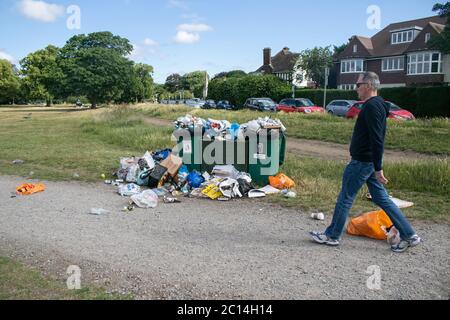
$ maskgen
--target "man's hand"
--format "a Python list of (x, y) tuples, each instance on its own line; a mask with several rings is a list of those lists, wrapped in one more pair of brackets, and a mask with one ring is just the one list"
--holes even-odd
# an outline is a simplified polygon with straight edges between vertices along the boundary
[(381, 171), (379, 171), (375, 172), (376, 177), (377, 179), (381, 184), (386, 185), (390, 182), (388, 180), (384, 175), (384, 173), (382, 169)]

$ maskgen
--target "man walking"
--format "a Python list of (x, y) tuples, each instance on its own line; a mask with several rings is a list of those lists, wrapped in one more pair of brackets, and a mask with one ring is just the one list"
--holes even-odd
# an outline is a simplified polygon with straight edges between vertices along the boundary
[(360, 75), (356, 85), (359, 98), (365, 101), (355, 126), (350, 149), (352, 160), (346, 168), (343, 176), (342, 189), (338, 199), (331, 224), (324, 233), (314, 232), (310, 233), (313, 240), (318, 243), (333, 246), (338, 246), (352, 205), (361, 187), (366, 183), (368, 187), (374, 203), (384, 210), (400, 232), (401, 242), (397, 245), (390, 247), (395, 252), (404, 252), (410, 247), (417, 246), (421, 241), (400, 209), (393, 203), (384, 187), (388, 182), (383, 171), (383, 163), (384, 145), (389, 107), (382, 98), (378, 96), (378, 90), (380, 86), (379, 76), (371, 71)]

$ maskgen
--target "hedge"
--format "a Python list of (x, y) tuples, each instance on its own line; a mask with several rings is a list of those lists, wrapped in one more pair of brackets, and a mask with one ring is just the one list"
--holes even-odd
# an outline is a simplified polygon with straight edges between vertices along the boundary
[[(216, 100), (227, 100), (239, 107), (242, 107), (247, 99), (253, 97), (267, 97), (272, 99), (277, 102), (283, 99), (292, 97), (292, 90), (290, 85), (274, 76), (261, 76), (251, 75), (246, 77), (234, 78), (225, 78), (215, 79), (211, 81), (209, 89), (209, 98)], [(411, 87), (385, 88), (380, 90), (380, 95), (386, 99), (410, 111), (418, 117), (450, 117), (450, 86), (444, 86), (442, 87)], [(318, 105), (323, 106), (324, 90), (322, 89), (315, 90), (309, 89), (297, 89), (295, 94), (297, 98), (308, 98)], [(341, 99), (358, 100), (357, 92), (353, 90), (341, 90), (331, 89), (327, 91), (327, 103), (333, 100)]]

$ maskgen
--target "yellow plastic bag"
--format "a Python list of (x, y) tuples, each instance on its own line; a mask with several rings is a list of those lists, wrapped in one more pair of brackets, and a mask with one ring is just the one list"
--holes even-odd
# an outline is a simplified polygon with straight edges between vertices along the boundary
[(202, 192), (202, 194), (209, 197), (210, 199), (215, 200), (223, 196), (223, 195), (218, 186), (214, 184), (209, 184)]
[(379, 240), (387, 240), (387, 235), (386, 230), (391, 228), (393, 224), (391, 220), (383, 210), (379, 210), (381, 211), (376, 211), (367, 213), (353, 219), (349, 223), (347, 229), (348, 234), (358, 236), (363, 236)]
[(277, 189), (281, 190), (290, 189), (294, 187), (295, 187), (295, 182), (287, 176), (284, 174), (277, 174), (279, 175), (273, 177), (269, 177), (269, 181), (271, 186)]

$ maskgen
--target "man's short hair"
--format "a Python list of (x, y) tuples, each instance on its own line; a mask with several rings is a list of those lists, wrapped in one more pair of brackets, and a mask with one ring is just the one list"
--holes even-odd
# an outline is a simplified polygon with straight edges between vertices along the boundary
[(362, 73), (363, 79), (362, 77), (362, 81), (371, 85), (374, 90), (379, 90), (381, 85), (379, 77), (375, 72), (364, 72), (366, 73)]

